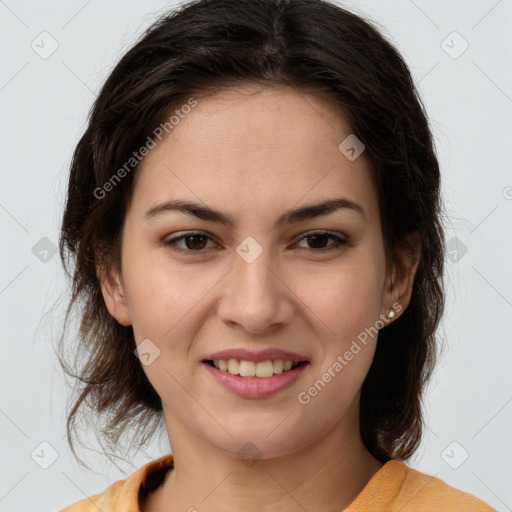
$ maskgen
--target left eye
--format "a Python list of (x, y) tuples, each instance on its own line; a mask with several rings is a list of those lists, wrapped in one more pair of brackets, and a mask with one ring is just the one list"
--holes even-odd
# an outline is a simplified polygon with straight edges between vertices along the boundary
[(336, 234), (326, 231), (321, 231), (317, 232), (309, 233), (300, 240), (307, 240), (309, 244), (312, 241), (314, 245), (316, 244), (323, 245), (323, 242), (329, 239), (335, 240), (335, 243), (328, 245), (327, 248), (323, 248), (314, 247), (305, 249), (310, 249), (316, 252), (326, 252), (337, 249), (341, 245), (346, 244), (347, 240), (341, 237)]
[[(189, 232), (171, 239), (166, 240), (163, 242), (166, 247), (169, 247), (178, 252), (190, 255), (199, 255), (207, 250), (213, 248), (206, 246), (208, 240), (213, 240), (210, 236), (203, 232)], [(341, 237), (336, 234), (326, 231), (308, 233), (298, 241), (306, 240), (308, 244), (312, 244), (317, 247), (301, 247), (301, 249), (308, 249), (314, 252), (326, 252), (336, 250), (339, 246), (347, 243), (346, 239)], [(329, 239), (336, 241), (326, 247), (318, 247), (318, 245), (322, 246)], [(186, 245), (184, 246), (178, 244), (183, 242)]]

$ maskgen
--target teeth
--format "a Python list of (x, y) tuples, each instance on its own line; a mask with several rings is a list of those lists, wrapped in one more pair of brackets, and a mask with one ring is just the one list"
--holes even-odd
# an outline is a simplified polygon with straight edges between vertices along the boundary
[(259, 362), (255, 365), (255, 375), (258, 377), (263, 378), (270, 377), (272, 376), (274, 372), (273, 365), (272, 361), (268, 360), (269, 361)]
[(282, 360), (278, 360), (273, 362), (273, 373), (278, 374), (282, 373), (284, 369), (284, 363)]
[(233, 359), (229, 359), (227, 363), (228, 365), (228, 369), (227, 367), (228, 372), (232, 374), (233, 375), (239, 375), (239, 368), (240, 364), (238, 360)]
[(239, 375), (243, 377), (254, 377), (256, 374), (256, 363), (251, 361), (247, 361), (241, 360), (239, 366)]
[(290, 360), (277, 360), (273, 361), (269, 360), (256, 363), (252, 361), (231, 359), (227, 360), (220, 359), (222, 360), (214, 360), (213, 363), (216, 368), (222, 371), (228, 372), (233, 375), (238, 375), (244, 377), (254, 377), (265, 378), (270, 377), (275, 374), (279, 374), (285, 371), (287, 371), (297, 366), (300, 362), (294, 362)]

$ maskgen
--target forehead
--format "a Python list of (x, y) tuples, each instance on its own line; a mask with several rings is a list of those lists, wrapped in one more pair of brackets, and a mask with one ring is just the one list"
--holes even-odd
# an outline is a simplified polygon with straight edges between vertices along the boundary
[(238, 203), (239, 208), (254, 212), (254, 208), (264, 208), (294, 205), (301, 201), (306, 203), (343, 194), (366, 204), (370, 214), (374, 213), (376, 196), (365, 154), (351, 162), (338, 147), (351, 133), (351, 129), (341, 108), (331, 98), (317, 94), (300, 92), (285, 86), (244, 85), (211, 94), (194, 96), (198, 104), (179, 120), (167, 137), (157, 144), (142, 161), (137, 171), (133, 202), (145, 208), (158, 201), (187, 198), (195, 201), (200, 200), (217, 206)]

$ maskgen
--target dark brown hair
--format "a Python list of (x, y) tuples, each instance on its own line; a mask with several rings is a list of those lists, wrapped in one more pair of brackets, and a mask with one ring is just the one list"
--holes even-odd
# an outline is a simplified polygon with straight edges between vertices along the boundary
[(369, 21), (325, 0), (198, 0), (160, 17), (121, 59), (104, 84), (90, 112), (87, 129), (75, 149), (72, 160), (60, 241), (60, 255), (73, 285), (65, 322), (67, 326), (75, 308), (79, 315), (79, 330), (72, 364), (65, 363), (63, 334), (58, 355), (66, 373), (76, 379), (75, 394), (68, 413), (67, 430), (72, 452), (79, 411), (85, 417), (94, 412), (95, 426), (114, 453), (122, 434), (131, 433), (131, 447), (144, 447), (162, 419), (162, 403), (134, 354), (135, 345), (132, 328), (122, 326), (108, 313), (101, 292), (97, 269), (119, 268), (120, 262), (120, 230), (133, 189), (135, 167), (105, 193), (98, 192), (146, 141), (177, 107), (194, 96), (247, 83), (288, 85), (299, 91), (327, 94), (347, 113), (352, 132), (366, 145), (365, 154), (377, 187), (387, 262), (396, 262), (396, 250), (406, 245), (406, 236), (416, 233), (422, 244), (410, 305), (398, 319), (380, 331), (375, 357), (362, 387), (360, 407), (360, 431), (365, 446), (380, 461), (411, 458), (421, 440), (423, 424), (421, 398), (436, 361), (435, 333), (445, 304), (442, 281), (444, 236), (441, 223), (440, 172), (427, 117), (403, 58)]

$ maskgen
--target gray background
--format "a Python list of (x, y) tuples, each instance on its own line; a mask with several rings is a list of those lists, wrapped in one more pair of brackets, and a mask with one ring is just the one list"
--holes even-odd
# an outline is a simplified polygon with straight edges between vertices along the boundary
[[(91, 453), (95, 473), (82, 472), (72, 458), (64, 437), (64, 417), (67, 389), (52, 348), (63, 318), (63, 303), (53, 305), (67, 288), (59, 258), (51, 252), (57, 242), (67, 173), (72, 152), (85, 127), (85, 118), (98, 90), (119, 58), (154, 19), (176, 3), (159, 1), (0, 1), (0, 109), (1, 170), (0, 207), (1, 245), (0, 288), (1, 336), (0, 409), (0, 511), (53, 511), (102, 490), (124, 474)], [(448, 216), (446, 227), (449, 240), (447, 310), (442, 326), (445, 348), (425, 398), (427, 426), (424, 442), (410, 465), (482, 498), (499, 510), (512, 510), (512, 442), (512, 389), (509, 368), (512, 355), (512, 274), (510, 261), (512, 224), (511, 122), (512, 102), (511, 42), (512, 0), (449, 1), (397, 0), (384, 2), (352, 1), (343, 4), (373, 19), (401, 51), (410, 66), (431, 119), (443, 172), (443, 190)], [(166, 439), (156, 441), (132, 463), (137, 467), (169, 450)], [(49, 56), (53, 44), (59, 47)]]

